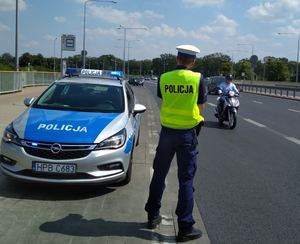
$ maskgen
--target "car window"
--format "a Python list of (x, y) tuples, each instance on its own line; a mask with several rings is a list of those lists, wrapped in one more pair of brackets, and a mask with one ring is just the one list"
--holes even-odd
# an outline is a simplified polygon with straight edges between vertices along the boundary
[(217, 78), (216, 82), (218, 85), (226, 80), (225, 79), (224, 77), (220, 77), (218, 78)]
[(134, 105), (135, 103), (134, 98), (135, 100), (134, 95), (134, 94), (130, 86), (126, 85), (126, 92), (128, 103), (128, 108), (131, 113), (134, 109)]
[(33, 107), (40, 108), (48, 109), (65, 110), (84, 111), (91, 112), (124, 112), (124, 99), (122, 87), (113, 86), (96, 84), (65, 83), (55, 83), (47, 89), (33, 105)]

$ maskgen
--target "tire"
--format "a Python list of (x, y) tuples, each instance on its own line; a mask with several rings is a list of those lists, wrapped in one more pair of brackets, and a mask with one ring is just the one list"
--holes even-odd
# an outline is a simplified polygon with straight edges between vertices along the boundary
[(129, 184), (131, 180), (132, 176), (132, 171), (133, 157), (134, 145), (135, 145), (133, 141), (132, 149), (131, 151), (130, 158), (128, 168), (126, 173), (126, 177), (121, 181), (120, 181), (118, 185), (124, 186), (125, 185)]
[(139, 144), (140, 136), (140, 127), (139, 127), (137, 139), (135, 145), (136, 146), (140, 145)]
[(223, 125), (224, 120), (220, 118), (218, 118), (218, 121), (220, 125)]
[(237, 121), (236, 113), (234, 112), (229, 112), (228, 116), (229, 115), (228, 121), (229, 119), (229, 127), (230, 129), (234, 129), (236, 127)]

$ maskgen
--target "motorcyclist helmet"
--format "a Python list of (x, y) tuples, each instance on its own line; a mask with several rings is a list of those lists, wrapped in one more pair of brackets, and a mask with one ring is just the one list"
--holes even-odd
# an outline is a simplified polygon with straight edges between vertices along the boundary
[(226, 75), (225, 79), (226, 77), (226, 81), (230, 82), (234, 79), (232, 79), (232, 75)]

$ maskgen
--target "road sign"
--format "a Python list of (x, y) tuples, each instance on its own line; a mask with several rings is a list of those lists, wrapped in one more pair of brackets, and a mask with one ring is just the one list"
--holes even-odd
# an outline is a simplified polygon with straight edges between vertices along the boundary
[(65, 34), (61, 36), (61, 46), (62, 51), (75, 51), (76, 38), (75, 35), (67, 35)]
[(81, 52), (81, 56), (85, 55), (86, 57), (87, 55), (87, 51), (86, 50), (82, 50)]

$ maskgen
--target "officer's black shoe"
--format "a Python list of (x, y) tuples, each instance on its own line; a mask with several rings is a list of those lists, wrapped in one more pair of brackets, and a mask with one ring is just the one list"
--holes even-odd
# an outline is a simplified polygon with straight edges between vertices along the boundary
[(154, 229), (161, 223), (162, 217), (159, 215), (153, 218), (148, 218), (147, 227), (149, 229)]
[(192, 228), (192, 230), (188, 232), (180, 232), (179, 230), (176, 240), (178, 242), (186, 242), (188, 241), (197, 239), (201, 237), (202, 235), (202, 234), (201, 230), (194, 228)]

